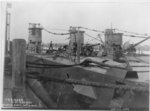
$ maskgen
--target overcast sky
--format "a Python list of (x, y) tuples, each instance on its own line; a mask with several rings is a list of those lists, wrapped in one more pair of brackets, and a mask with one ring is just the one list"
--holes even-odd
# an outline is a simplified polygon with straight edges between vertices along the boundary
[[(150, 35), (150, 3), (140, 3), (116, 2), (118, 3), (112, 2), (101, 2), (97, 3), (81, 2), (27, 2), (23, 1), (21, 2), (11, 2), (12, 4), (12, 8), (10, 9), (11, 15), (11, 40), (15, 38), (23, 38), (27, 40), (28, 40), (28, 23), (39, 23), (49, 30), (55, 32), (65, 32), (70, 29), (68, 28), (71, 26), (82, 26), (94, 29), (101, 30), (105, 30), (106, 28), (110, 28), (112, 23), (112, 27), (115, 28), (132, 32), (140, 33), (144, 34), (146, 33)], [(47, 32), (43, 31), (42, 40), (45, 44), (52, 40), (54, 42), (64, 43), (68, 43), (68, 36), (59, 36), (48, 34)], [(127, 38), (124, 37), (124, 41), (130, 40), (134, 43), (139, 41), (143, 39)], [(85, 35), (86, 43), (87, 41), (94, 42), (98, 42), (86, 36)], [(96, 37), (98, 33), (87, 31), (88, 34)], [(148, 40), (148, 41), (143, 44), (149, 44), (150, 40)], [(66, 29), (64, 30), (53, 30), (55, 29)]]

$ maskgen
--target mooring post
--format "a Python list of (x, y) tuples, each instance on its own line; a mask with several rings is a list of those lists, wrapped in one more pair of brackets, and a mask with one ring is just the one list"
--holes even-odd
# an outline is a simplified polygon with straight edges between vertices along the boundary
[(18, 105), (16, 106), (20, 105), (19, 106), (21, 105), (22, 106), (21, 102), (18, 101), (22, 101), (22, 103), (26, 96), (25, 93), (25, 79), (26, 63), (26, 41), (23, 39), (14, 39), (12, 45), (12, 94), (13, 106)]

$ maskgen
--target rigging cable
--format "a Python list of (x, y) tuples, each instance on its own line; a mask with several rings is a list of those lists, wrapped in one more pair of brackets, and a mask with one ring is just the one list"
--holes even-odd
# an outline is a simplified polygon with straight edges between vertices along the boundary
[(55, 35), (69, 35), (71, 33), (58, 33), (52, 32), (43, 27), (43, 31), (44, 30), (49, 33)]
[(84, 34), (92, 38), (101, 42), (100, 40), (86, 33)]
[(122, 35), (131, 37), (142, 38), (149, 38), (145, 36), (140, 36), (132, 35), (124, 34)]
[(80, 26), (77, 28), (80, 28), (93, 31), (96, 32), (106, 33), (104, 32), (106, 31), (95, 30), (97, 29), (92, 29)]
[(146, 34), (141, 34), (133, 32), (125, 31), (126, 30), (114, 29), (116, 30), (127, 33), (138, 35), (145, 36), (149, 36)]

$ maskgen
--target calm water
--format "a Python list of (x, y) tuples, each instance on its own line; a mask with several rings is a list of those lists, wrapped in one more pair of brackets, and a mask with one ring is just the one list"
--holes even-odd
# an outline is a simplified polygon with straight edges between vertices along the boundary
[[(149, 73), (150, 67), (133, 67), (133, 70), (138, 72), (139, 80), (142, 82), (150, 82), (149, 74), (150, 72)], [(130, 62), (131, 67), (132, 65), (141, 66), (149, 66), (149, 62), (150, 64), (149, 60), (150, 56), (138, 56), (134, 57), (127, 57), (131, 59), (129, 60), (133, 60), (133, 59), (138, 61), (140, 62), (132, 62), (134, 61)]]
[(149, 64), (150, 62), (149, 63), (150, 57), (150, 56), (143, 56), (139, 57), (136, 58), (138, 58), (142, 60), (144, 60), (142, 61)]

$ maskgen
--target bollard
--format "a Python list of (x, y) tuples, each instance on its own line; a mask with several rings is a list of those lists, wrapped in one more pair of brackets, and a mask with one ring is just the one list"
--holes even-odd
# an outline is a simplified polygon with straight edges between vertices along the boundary
[(25, 79), (26, 63), (26, 41), (22, 39), (14, 39), (12, 45), (12, 94), (13, 106), (21, 106), (23, 105), (19, 102), (15, 102), (19, 100), (21, 101), (25, 100), (26, 97), (25, 92)]

